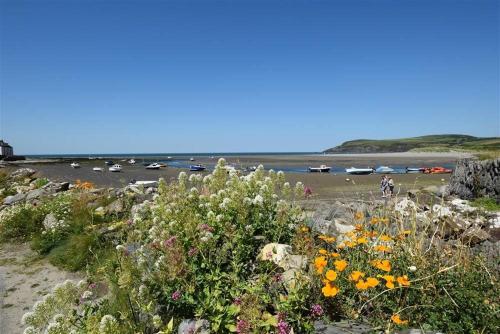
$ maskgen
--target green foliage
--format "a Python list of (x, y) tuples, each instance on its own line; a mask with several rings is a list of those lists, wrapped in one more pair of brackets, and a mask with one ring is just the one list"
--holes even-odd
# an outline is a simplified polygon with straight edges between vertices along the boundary
[(3, 210), (0, 220), (0, 241), (25, 241), (30, 240), (31, 236), (42, 228), (42, 223), (45, 216), (43, 212), (29, 205), (16, 205)]
[(477, 207), (481, 208), (488, 211), (500, 211), (500, 203), (497, 203), (495, 199), (487, 197), (482, 197), (471, 201), (471, 205)]
[(49, 183), (49, 180), (46, 178), (38, 178), (34, 183), (36, 189), (38, 189)]
[(92, 258), (92, 249), (97, 247), (98, 239), (96, 235), (92, 234), (83, 234), (77, 235), (73, 234), (61, 242), (54, 248), (50, 252), (48, 256), (50, 262), (55, 266), (66, 269), (70, 271), (77, 271), (83, 269)]

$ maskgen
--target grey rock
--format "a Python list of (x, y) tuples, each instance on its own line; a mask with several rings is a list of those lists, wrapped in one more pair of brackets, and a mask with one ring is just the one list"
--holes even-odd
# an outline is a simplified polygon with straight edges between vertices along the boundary
[(496, 199), (497, 202), (500, 202), (500, 157), (499, 159), (480, 161), (469, 159), (463, 159), (458, 161), (450, 180), (450, 194), (456, 195), (463, 199), (471, 199), (481, 197), (490, 197)]
[(16, 170), (9, 175), (9, 178), (14, 179), (22, 179), (30, 177), (36, 173), (36, 170), (29, 168), (21, 168)]
[(178, 328), (178, 334), (209, 334), (210, 332), (210, 324), (208, 320), (202, 319), (184, 319), (181, 323)]
[(26, 196), (26, 200), (29, 201), (40, 198), (40, 197), (48, 195), (48, 191), (46, 189), (40, 188), (41, 189), (36, 189), (29, 192)]
[(46, 215), (43, 222), (43, 226), (44, 226), (46, 230), (48, 230), (52, 227), (57, 225), (58, 224), (58, 220), (53, 213), (50, 213)]
[(117, 199), (107, 206), (106, 205), (105, 211), (106, 213), (111, 214), (118, 214), (122, 213), (125, 209), (125, 204), (123, 200), (121, 199)]
[(476, 244), (489, 239), (490, 235), (487, 231), (483, 230), (478, 227), (472, 227), (464, 232), (460, 237), (461, 241), (463, 242), (470, 245)]
[(18, 194), (6, 197), (3, 202), (6, 205), (11, 205), (16, 203), (25, 199), (26, 195), (27, 194), (22, 193), (18, 193)]

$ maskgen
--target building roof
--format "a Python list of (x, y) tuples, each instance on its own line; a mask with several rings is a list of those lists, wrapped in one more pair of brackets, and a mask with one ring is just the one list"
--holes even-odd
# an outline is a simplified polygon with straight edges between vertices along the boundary
[(11, 146), (6, 142), (5, 142), (2, 140), (0, 140), (0, 146), (5, 147), (10, 147), (12, 148), (12, 146)]

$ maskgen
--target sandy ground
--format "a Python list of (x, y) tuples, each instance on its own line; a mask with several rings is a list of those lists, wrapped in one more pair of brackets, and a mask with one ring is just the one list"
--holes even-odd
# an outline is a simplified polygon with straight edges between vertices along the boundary
[(60, 270), (48, 263), (47, 259), (40, 259), (34, 252), (30, 250), (28, 244), (0, 244), (0, 334), (15, 334), (22, 333), (24, 328), (21, 323), (21, 319), (24, 313), (30, 310), (34, 303), (50, 291), (58, 283), (62, 282), (67, 279), (72, 279), (77, 281), (81, 279), (81, 274), (71, 273)]
[[(246, 155), (225, 157), (228, 163), (233, 164), (237, 167), (246, 167), (262, 164), (268, 169), (284, 170), (289, 181), (294, 183), (300, 181), (312, 189), (314, 195), (319, 198), (336, 198), (343, 197), (350, 198), (362, 196), (368, 199), (372, 196), (378, 199), (380, 175), (373, 175), (353, 176), (343, 173), (344, 168), (353, 166), (357, 167), (378, 166), (382, 165), (397, 166), (427, 167), (432, 166), (453, 166), (458, 158), (465, 157), (464, 153), (418, 153), (408, 152), (406, 153), (318, 155)], [(66, 162), (30, 164), (23, 164), (22, 167), (31, 167), (39, 171), (41, 175), (54, 180), (73, 182), (78, 179), (92, 182), (99, 187), (115, 187), (124, 186), (132, 180), (156, 180), (161, 177), (170, 180), (176, 179), (180, 171), (187, 171), (187, 168), (179, 168), (167, 167), (160, 170), (146, 170), (142, 164), (142, 159), (136, 159), (138, 164), (132, 165), (115, 158), (113, 160), (123, 166), (123, 173), (111, 173), (107, 171), (101, 173), (92, 171), (92, 167), (97, 166), (105, 167), (103, 160), (92, 160), (84, 159), (80, 160), (81, 168), (73, 169), (69, 166), (70, 160)], [(412, 188), (433, 185), (438, 185), (449, 181), (449, 175), (401, 174), (393, 174), (397, 192), (403, 193)], [(334, 171), (326, 174), (308, 173), (304, 172), (300, 173), (294, 171), (301, 170), (305, 171), (310, 166), (318, 166), (324, 164), (334, 167)], [(160, 157), (148, 161), (164, 161), (168, 164), (187, 167), (190, 163), (188, 155), (184, 157), (174, 157), (175, 161), (166, 161), (166, 157)], [(216, 163), (218, 156), (212, 157), (196, 157), (195, 163), (201, 163), (210, 167)], [(12, 166), (7, 169), (16, 168)]]

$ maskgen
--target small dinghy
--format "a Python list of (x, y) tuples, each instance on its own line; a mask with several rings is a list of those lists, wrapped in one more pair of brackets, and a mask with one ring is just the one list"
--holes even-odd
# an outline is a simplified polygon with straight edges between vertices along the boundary
[(76, 162), (73, 162), (69, 165), (73, 168), (80, 168), (80, 164)]
[(112, 161), (107, 161), (106, 160), (105, 165), (109, 166), (113, 166), (114, 164), (114, 162)]
[(423, 169), (421, 168), (406, 167), (406, 173), (419, 173), (423, 172)]
[(190, 165), (190, 171), (203, 171), (207, 168), (206, 167), (200, 164), (195, 164), (197, 165)]
[(310, 167), (308, 168), (309, 172), (330, 173), (331, 167), (324, 165), (319, 166), (321, 167)]
[(247, 167), (246, 170), (246, 171), (251, 172), (253, 172), (257, 170), (257, 166), (249, 166), (251, 167)]
[(194, 157), (192, 157), (191, 156), (190, 161), (195, 161)]
[(453, 172), (453, 170), (442, 167), (434, 167), (430, 168), (426, 168), (423, 172), (426, 174), (448, 174)]
[(122, 166), (118, 164), (114, 164), (113, 166), (109, 167), (109, 171), (112, 172), (121, 172), (122, 170)]
[(134, 179), (130, 181), (129, 185), (134, 186), (152, 187), (157, 187), (158, 183), (157, 181), (138, 181)]
[(136, 163), (135, 159), (131, 159), (127, 162), (130, 164), (135, 164)]
[(356, 175), (367, 175), (372, 174), (374, 170), (371, 168), (360, 168), (350, 167), (352, 168), (348, 168), (345, 170), (347, 174)]
[(100, 167), (93, 167), (93, 171), (98, 172), (103, 172), (104, 170), (104, 168)]
[(151, 164), (150, 164), (145, 167), (146, 169), (155, 170), (159, 170), (161, 167), (161, 165), (157, 163), (153, 163)]
[(387, 166), (381, 166), (375, 169), (375, 173), (381, 173), (379, 174), (388, 173), (394, 173), (394, 169)]

